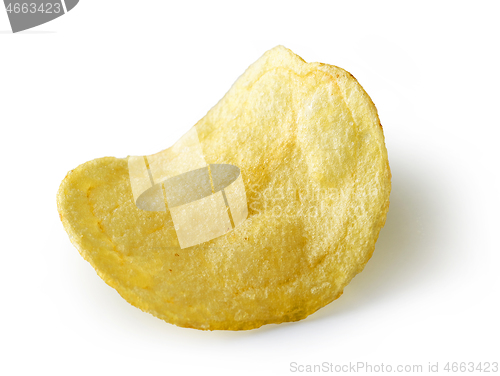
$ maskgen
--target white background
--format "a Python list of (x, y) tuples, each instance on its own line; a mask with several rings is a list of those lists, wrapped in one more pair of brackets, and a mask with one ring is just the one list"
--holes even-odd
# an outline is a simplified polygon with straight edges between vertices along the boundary
[[(499, 167), (499, 2), (441, 2), (227, 1), (169, 2), (165, 1), (81, 0), (77, 7), (59, 19), (26, 32), (12, 35), (5, 11), (0, 13), (1, 235), (0, 375), (283, 375), (294, 374), (290, 365), (367, 362), (373, 365), (424, 365), (439, 363), (441, 371), (447, 362), (499, 362)], [(318, 61), (344, 67), (356, 77), (377, 105), (385, 134), (393, 177), (390, 212), (371, 261), (346, 289), (342, 297), (301, 322), (269, 326), (246, 332), (205, 332), (175, 327), (131, 306), (101, 280), (71, 244), (59, 220), (54, 196), (67, 172), (90, 158), (149, 154), (166, 148), (210, 110), (243, 71), (266, 51), (280, 43), (309, 61)]]

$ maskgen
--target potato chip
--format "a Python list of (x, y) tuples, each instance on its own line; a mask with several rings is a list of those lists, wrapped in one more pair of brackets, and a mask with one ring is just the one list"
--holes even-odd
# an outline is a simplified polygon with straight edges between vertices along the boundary
[[(168, 200), (163, 207), (160, 188), (150, 194), (158, 198), (151, 211), (138, 208), (135, 199), (152, 186), (146, 179), (148, 169), (163, 165), (163, 157), (177, 161), (170, 170), (156, 170), (154, 179), (167, 179), (190, 170), (171, 155), (176, 155), (175, 146), (157, 154), (146, 170), (139, 159), (100, 158), (88, 162), (71, 171), (62, 182), (57, 197), (58, 208), (63, 225), (80, 254), (95, 268), (99, 276), (131, 304), (177, 326), (208, 330), (247, 330), (267, 324), (301, 320), (340, 296), (351, 279), (362, 270), (373, 253), (379, 232), (384, 224), (389, 205), (390, 172), (383, 134), (375, 106), (354, 77), (341, 68), (319, 63), (307, 63), (288, 49), (278, 46), (267, 52), (246, 70), (222, 99), (195, 126), (203, 154), (192, 154), (197, 169), (205, 165), (235, 165), (241, 174), (233, 174), (234, 185), (228, 188), (212, 186), (212, 194), (204, 192), (199, 200), (208, 200), (203, 209), (210, 213), (221, 207), (228, 209), (217, 214), (226, 227), (229, 212), (233, 228), (208, 240), (200, 238), (201, 243), (181, 248), (175, 223), (189, 223), (200, 210), (178, 205), (195, 205), (175, 197), (175, 187), (171, 187)], [(188, 226), (182, 241), (190, 240), (192, 227)], [(197, 214), (196, 224), (204, 223), (203, 215)]]

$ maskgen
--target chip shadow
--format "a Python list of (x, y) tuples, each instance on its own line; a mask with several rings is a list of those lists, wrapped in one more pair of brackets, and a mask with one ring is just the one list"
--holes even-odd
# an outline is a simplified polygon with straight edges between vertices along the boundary
[(436, 253), (436, 246), (446, 235), (441, 232), (440, 214), (447, 205), (447, 187), (440, 187), (432, 178), (436, 172), (429, 170), (433, 167), (420, 165), (418, 160), (397, 159), (395, 151), (391, 155), (392, 187), (390, 208), (385, 225), (381, 232), (373, 255), (363, 271), (355, 277), (345, 289), (341, 297), (299, 322), (266, 325), (254, 330), (239, 332), (227, 332), (223, 331), (205, 332), (193, 330), (189, 331), (165, 323), (160, 320), (145, 314), (126, 304), (111, 287), (109, 293), (116, 302), (121, 316), (125, 305), (132, 316), (127, 319), (134, 320), (139, 319), (159, 333), (178, 333), (185, 337), (198, 339), (204, 335), (212, 339), (229, 340), (242, 339), (282, 330), (287, 331), (306, 327), (311, 324), (328, 320), (332, 326), (339, 317), (369, 310), (371, 306), (382, 305), (418, 290), (423, 280), (429, 283), (440, 279), (442, 260), (450, 257), (445, 250)]
[(428, 283), (440, 280), (442, 273), (442, 260), (451, 257), (443, 250), (436, 253), (436, 245), (446, 236), (440, 229), (440, 215), (447, 205), (446, 188), (440, 186), (432, 178), (436, 173), (431, 166), (422, 166), (417, 158), (394, 158), (396, 153), (391, 153), (392, 188), (390, 199), (390, 207), (385, 226), (381, 231), (372, 257), (361, 273), (356, 276), (344, 290), (344, 294), (338, 299), (301, 321), (276, 325), (266, 325), (256, 330), (250, 331), (254, 333), (271, 331), (282, 329), (289, 331), (291, 327), (306, 325), (315, 322), (329, 320), (333, 323), (339, 316), (350, 315), (355, 311), (369, 310), (370, 306), (382, 305), (420, 289), (423, 279)]
[(447, 256), (442, 252), (436, 252), (435, 245), (443, 235), (440, 230), (439, 213), (443, 211), (443, 202), (446, 202), (446, 192), (433, 181), (431, 173), (416, 162), (408, 164), (401, 160), (391, 165), (392, 177), (392, 189), (390, 199), (390, 207), (385, 226), (381, 231), (372, 257), (361, 273), (357, 275), (345, 289), (343, 294), (340, 298), (308, 317), (305, 321), (321, 320), (349, 313), (354, 310), (367, 309), (370, 305), (383, 304), (387, 300), (391, 300), (418, 289), (422, 281), (440, 280), (440, 270), (437, 266), (442, 258)]

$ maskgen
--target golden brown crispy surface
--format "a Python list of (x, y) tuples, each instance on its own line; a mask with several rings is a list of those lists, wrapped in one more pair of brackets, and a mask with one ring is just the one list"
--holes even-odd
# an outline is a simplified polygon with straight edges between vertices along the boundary
[(58, 208), (63, 224), (74, 245), (104, 281), (114, 288), (131, 304), (168, 322), (180, 326), (207, 330), (222, 329), (232, 330), (253, 329), (265, 324), (301, 320), (338, 297), (350, 280), (363, 269), (373, 251), (380, 230), (384, 225), (389, 203), (390, 173), (383, 135), (375, 106), (356, 80), (347, 72), (337, 67), (318, 63), (307, 63), (284, 47), (279, 46), (267, 52), (242, 75), (224, 97), (196, 126), (207, 163), (228, 163), (240, 167), (246, 188), (250, 215), (242, 225), (226, 235), (190, 248), (180, 249), (169, 213), (141, 211), (134, 204), (129, 181), (127, 160), (108, 157), (87, 162), (69, 173), (62, 183), (57, 196)]

